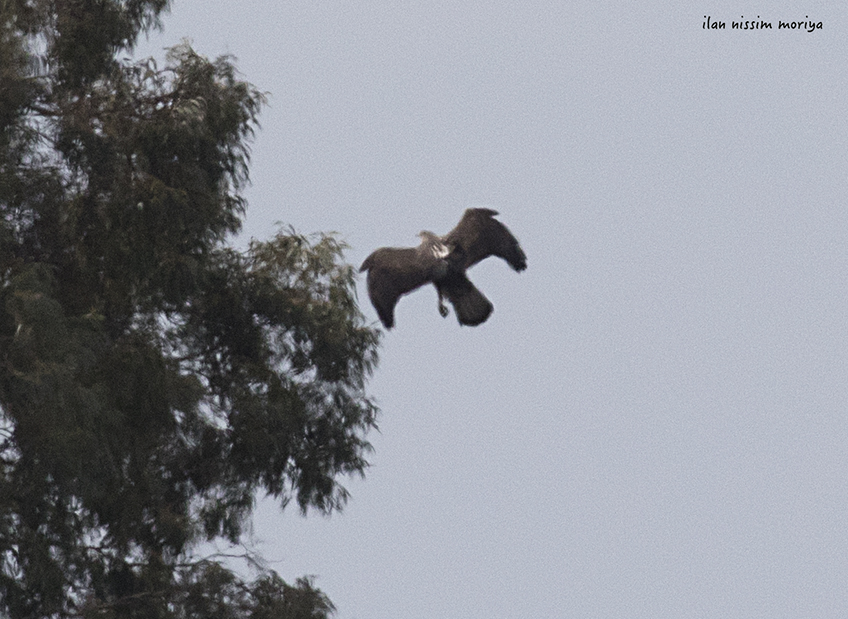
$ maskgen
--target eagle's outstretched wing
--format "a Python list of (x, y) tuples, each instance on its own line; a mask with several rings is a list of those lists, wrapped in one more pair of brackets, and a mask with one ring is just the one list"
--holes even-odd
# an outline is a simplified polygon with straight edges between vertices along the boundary
[(443, 259), (448, 250), (442, 246), (435, 247), (430, 239), (424, 237), (424, 242), (418, 248), (380, 248), (368, 256), (361, 266), (360, 271), (367, 271), (367, 284), (369, 296), (383, 325), (389, 330), (394, 326), (394, 308), (400, 297), (434, 280), (444, 276), (447, 270), (447, 265)]
[(499, 213), (491, 209), (483, 208), (471, 208), (466, 210), (458, 225), (442, 239), (451, 251), (449, 259), (456, 268), (463, 271), (486, 258), (493, 255), (503, 258), (514, 270), (519, 272), (525, 269), (527, 265), (526, 256), (518, 242), (505, 225), (493, 218)]

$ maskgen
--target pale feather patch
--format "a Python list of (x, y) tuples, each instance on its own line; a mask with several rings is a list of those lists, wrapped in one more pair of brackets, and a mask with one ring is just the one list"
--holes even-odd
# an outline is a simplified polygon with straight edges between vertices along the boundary
[(439, 243), (440, 244), (435, 244), (431, 247), (431, 251), (433, 255), (437, 258), (441, 259), (446, 257), (450, 253), (449, 249), (446, 245)]

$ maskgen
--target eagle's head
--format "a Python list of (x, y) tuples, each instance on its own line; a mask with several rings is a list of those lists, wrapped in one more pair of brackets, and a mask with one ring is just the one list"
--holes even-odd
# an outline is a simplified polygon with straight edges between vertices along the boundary
[(417, 236), (424, 242), (438, 243), (441, 239), (434, 233), (427, 230), (423, 230), (419, 232)]

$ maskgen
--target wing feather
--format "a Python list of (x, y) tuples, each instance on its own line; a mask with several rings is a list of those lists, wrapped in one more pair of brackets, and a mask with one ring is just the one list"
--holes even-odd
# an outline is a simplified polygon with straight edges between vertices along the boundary
[(491, 209), (481, 208), (474, 208), (466, 210), (458, 225), (444, 237), (444, 242), (451, 250), (450, 259), (457, 268), (463, 270), (467, 269), (493, 254), (503, 259), (515, 270), (520, 272), (527, 267), (526, 256), (518, 241), (504, 224), (493, 217), (499, 213)]
[(367, 271), (367, 281), (368, 293), (382, 323), (388, 330), (394, 326), (394, 309), (400, 297), (432, 281), (434, 270), (442, 263), (430, 253), (421, 251), (417, 248), (380, 248), (368, 256), (361, 266), (360, 271)]

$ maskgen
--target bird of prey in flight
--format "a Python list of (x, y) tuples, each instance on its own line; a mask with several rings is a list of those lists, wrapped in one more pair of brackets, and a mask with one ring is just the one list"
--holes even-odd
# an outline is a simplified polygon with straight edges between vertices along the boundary
[(367, 271), (367, 283), (369, 296), (383, 325), (390, 330), (394, 325), (394, 308), (400, 297), (428, 283), (434, 283), (438, 293), (440, 314), (445, 317), (448, 313), (444, 298), (452, 304), (460, 325), (476, 326), (487, 320), (493, 309), (491, 302), (473, 285), (466, 275), (467, 269), (492, 255), (502, 258), (518, 273), (526, 268), (526, 256), (516, 239), (503, 224), (494, 218), (497, 212), (486, 208), (472, 208), (466, 210), (457, 226), (443, 237), (427, 231), (420, 232), (421, 244), (413, 248), (381, 248), (368, 255), (359, 271)]

